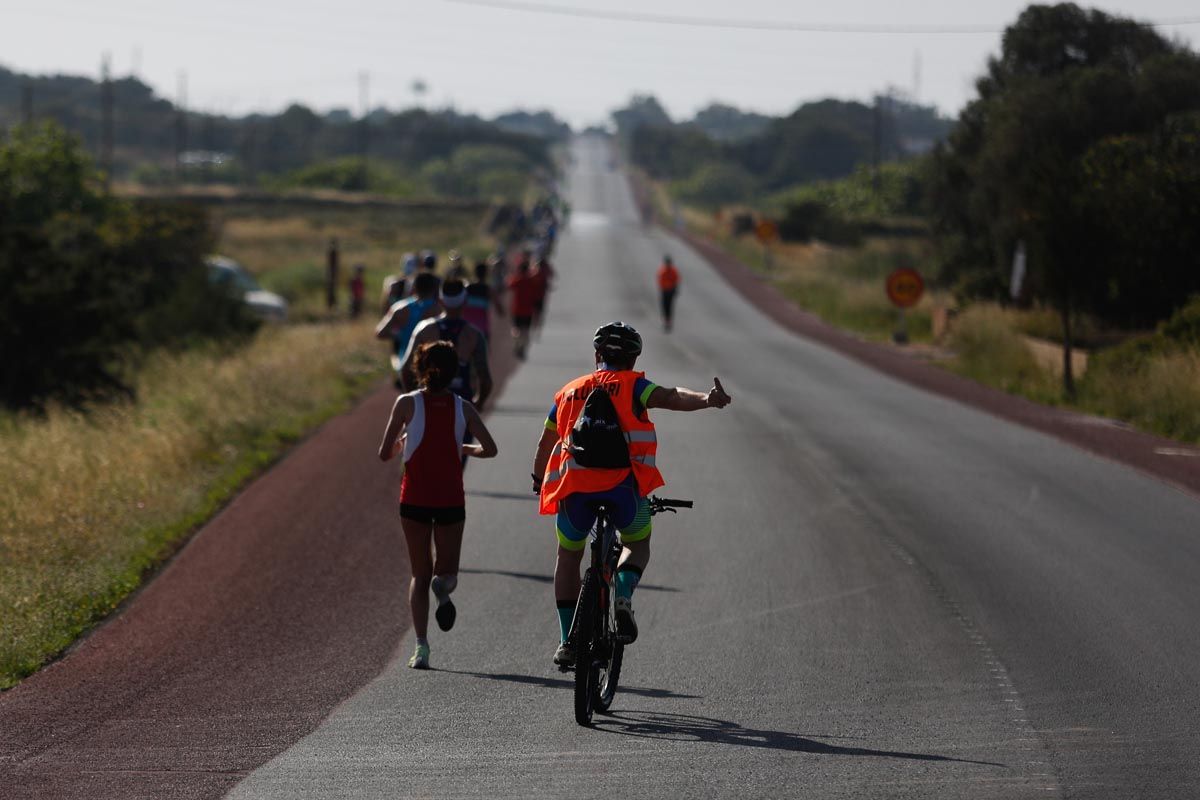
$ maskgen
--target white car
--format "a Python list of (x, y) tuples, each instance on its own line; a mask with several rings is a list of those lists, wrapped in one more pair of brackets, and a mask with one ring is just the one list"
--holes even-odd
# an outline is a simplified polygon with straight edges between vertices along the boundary
[(264, 320), (281, 321), (287, 318), (288, 304), (284, 298), (274, 293), (262, 289), (248, 272), (237, 262), (222, 256), (210, 256), (205, 259), (210, 279), (216, 285), (229, 287), (235, 291), (241, 291), (244, 303), (257, 315)]

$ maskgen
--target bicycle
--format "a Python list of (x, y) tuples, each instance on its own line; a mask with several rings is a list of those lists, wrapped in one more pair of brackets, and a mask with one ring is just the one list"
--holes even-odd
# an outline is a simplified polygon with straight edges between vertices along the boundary
[[(597, 505), (597, 520), (589, 534), (591, 562), (584, 575), (569, 638), (574, 648), (574, 711), (577, 724), (590, 726), (594, 711), (606, 712), (610, 708), (617, 689), (622, 664), (624, 643), (617, 638), (613, 598), (614, 580), (622, 549), (606, 503)], [(692, 501), (664, 499), (652, 496), (649, 501), (651, 515), (694, 506)]]

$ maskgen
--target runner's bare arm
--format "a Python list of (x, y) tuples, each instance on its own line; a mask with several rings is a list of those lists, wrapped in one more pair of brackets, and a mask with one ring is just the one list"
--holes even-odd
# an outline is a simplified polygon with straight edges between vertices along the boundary
[(414, 407), (413, 398), (402, 395), (395, 401), (378, 453), (380, 460), (386, 462), (398, 454), (403, 438), (400, 434), (405, 425), (411, 420)]
[(479, 442), (472, 444), (463, 444), (462, 449), (462, 454), (478, 458), (491, 458), (497, 455), (498, 447), (475, 407), (470, 402), (463, 402), (463, 408), (468, 430)]
[(417, 384), (415, 366), (415, 356), (419, 345), (431, 340), (428, 331), (436, 326), (422, 321), (413, 332), (402, 360), (400, 371), (402, 390), (406, 392), (414, 391), (418, 388)]
[(493, 381), (490, 371), (487, 342), (481, 337), (477, 337), (477, 342), (472, 354), (472, 366), (478, 377), (478, 391), (476, 403), (479, 408), (483, 407), (493, 388)]
[(718, 378), (714, 378), (714, 387), (706, 393), (699, 392), (681, 387), (671, 388), (658, 386), (647, 399), (646, 407), (680, 411), (695, 411), (707, 408), (723, 408), (731, 403), (731, 398), (725, 391)]
[(375, 333), (376, 338), (383, 339), (391, 338), (394, 334), (396, 329), (403, 322), (402, 318), (406, 317), (408, 311), (407, 307), (403, 307), (396, 303), (387, 311), (377, 326)]

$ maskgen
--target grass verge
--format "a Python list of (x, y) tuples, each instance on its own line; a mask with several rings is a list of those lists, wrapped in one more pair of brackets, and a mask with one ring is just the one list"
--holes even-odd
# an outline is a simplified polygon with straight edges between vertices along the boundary
[(69, 646), (77, 636), (109, 613), (233, 494), (292, 443), (322, 421), (339, 412), (383, 375), (383, 363), (367, 323), (272, 327), (235, 354), (206, 349), (156, 357), (139, 376), (139, 403), (104, 406), (86, 415), (55, 408), (43, 419), (7, 417), (0, 424), (0, 471), (8, 477), (0, 489), (0, 686), (8, 688)]
[[(10, 687), (67, 648), (82, 633), (109, 614), (249, 480), (278, 458), (287, 446), (348, 405), (383, 377), (387, 368), (386, 347), (373, 338), (382, 278), (398, 270), (404, 250), (461, 248), (469, 258), (485, 253), (478, 211), (455, 209), (283, 209), (268, 204), (234, 203), (213, 211), (220, 229), (219, 251), (240, 260), (267, 287), (284, 293), (292, 303), (289, 325), (266, 327), (252, 342), (238, 349), (209, 348), (154, 356), (135, 378), (138, 402), (97, 407), (85, 414), (52, 408), (45, 418), (0, 415), (0, 539), (0, 689)], [(325, 247), (336, 236), (341, 250), (341, 309), (331, 316), (324, 307)], [(344, 322), (348, 280), (355, 262), (367, 265), (368, 288), (363, 318), (356, 322)]]

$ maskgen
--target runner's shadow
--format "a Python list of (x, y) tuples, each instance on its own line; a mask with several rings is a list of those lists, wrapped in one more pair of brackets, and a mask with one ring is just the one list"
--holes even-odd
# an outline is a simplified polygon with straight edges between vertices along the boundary
[(787, 732), (746, 728), (734, 722), (690, 715), (632, 710), (614, 712), (609, 715), (594, 717), (593, 724), (598, 731), (622, 735), (681, 742), (690, 741), (827, 755), (868, 756), (925, 761), (952, 762), (1001, 767), (1006, 765), (992, 762), (953, 758), (948, 756), (839, 746)]
[[(503, 673), (490, 673), (444, 669), (436, 669), (436, 671), (511, 683), (557, 689), (574, 689), (574, 679)], [(643, 687), (628, 687), (621, 685), (618, 693), (658, 699), (702, 699), (700, 695), (678, 693), (668, 690)]]
[[(510, 577), (547, 584), (553, 583), (553, 576), (506, 570), (486, 570), (460, 567), (459, 574), (496, 575)], [(638, 584), (637, 592), (647, 591), (652, 592), (667, 592), (676, 593), (681, 590), (672, 587), (658, 586), (650, 584)]]

